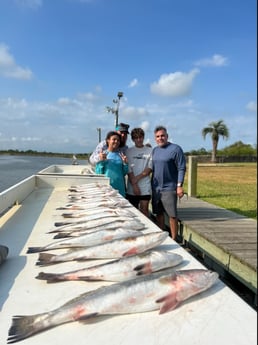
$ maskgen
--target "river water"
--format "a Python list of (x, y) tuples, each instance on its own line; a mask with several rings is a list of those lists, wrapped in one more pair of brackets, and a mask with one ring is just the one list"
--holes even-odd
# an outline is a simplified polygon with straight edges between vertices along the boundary
[[(53, 157), (39, 156), (27, 156), (0, 155), (0, 192), (6, 189), (28, 177), (37, 173), (43, 169), (51, 165), (72, 165), (72, 158)], [(87, 162), (78, 160), (79, 165), (85, 165)]]

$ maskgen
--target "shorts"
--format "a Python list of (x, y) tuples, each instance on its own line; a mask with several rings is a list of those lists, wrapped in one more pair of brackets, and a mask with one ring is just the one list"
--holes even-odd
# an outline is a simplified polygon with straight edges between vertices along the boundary
[(157, 193), (155, 191), (152, 195), (152, 209), (153, 213), (157, 215), (166, 212), (169, 217), (177, 218), (177, 195), (176, 190), (172, 190), (174, 191), (165, 191)]
[(126, 198), (134, 207), (138, 208), (139, 204), (141, 200), (145, 200), (149, 201), (151, 199), (151, 195), (134, 195), (126, 194)]

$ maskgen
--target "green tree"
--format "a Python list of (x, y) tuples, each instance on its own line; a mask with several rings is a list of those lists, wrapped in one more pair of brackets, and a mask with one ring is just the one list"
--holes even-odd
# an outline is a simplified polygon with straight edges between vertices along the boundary
[(253, 146), (249, 144), (245, 144), (241, 141), (238, 141), (231, 145), (224, 148), (225, 149), (218, 150), (218, 155), (237, 156), (249, 156), (254, 155), (254, 157), (257, 153), (256, 150)]
[(205, 140), (207, 134), (209, 134), (211, 135), (212, 143), (212, 156), (211, 160), (212, 162), (216, 162), (217, 149), (219, 140), (219, 137), (222, 136), (224, 140), (225, 139), (228, 139), (229, 135), (229, 131), (226, 125), (223, 120), (219, 120), (218, 122), (211, 122), (208, 126), (210, 127), (206, 127), (202, 129), (202, 135)]

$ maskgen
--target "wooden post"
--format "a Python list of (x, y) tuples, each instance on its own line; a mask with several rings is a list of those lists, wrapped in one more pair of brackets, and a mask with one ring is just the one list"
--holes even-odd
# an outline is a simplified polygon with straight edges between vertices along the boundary
[(194, 197), (196, 197), (197, 191), (197, 157), (195, 156), (188, 156), (188, 195)]

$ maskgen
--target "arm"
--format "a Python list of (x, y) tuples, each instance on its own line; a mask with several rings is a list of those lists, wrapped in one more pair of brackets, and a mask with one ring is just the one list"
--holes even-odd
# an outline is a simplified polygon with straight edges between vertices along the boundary
[(107, 149), (106, 141), (103, 141), (99, 143), (91, 155), (89, 159), (91, 165), (94, 166), (98, 163), (100, 159), (99, 155), (102, 151)]
[(186, 162), (185, 157), (183, 151), (180, 150), (179, 154), (178, 155), (177, 163), (178, 175), (178, 179), (177, 183), (181, 183), (182, 186), (184, 182), (184, 180), (186, 169)]
[(148, 168), (146, 168), (139, 174), (135, 176), (131, 171), (128, 175), (129, 180), (132, 185), (135, 184), (137, 184), (141, 179), (147, 177), (145, 176), (149, 176), (152, 171), (152, 169), (147, 167)]

